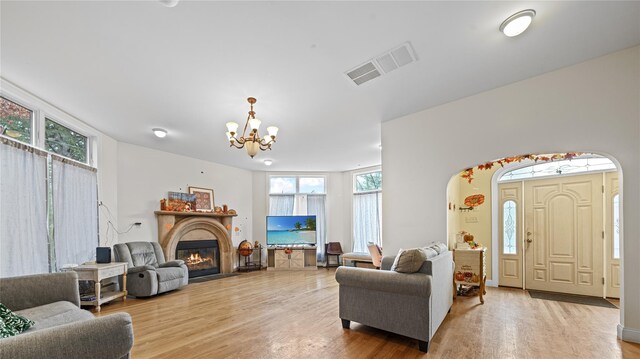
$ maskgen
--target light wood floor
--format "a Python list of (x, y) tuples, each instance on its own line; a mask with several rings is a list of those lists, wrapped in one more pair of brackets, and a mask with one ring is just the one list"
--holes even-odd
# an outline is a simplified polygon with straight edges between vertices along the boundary
[(619, 311), (614, 309), (533, 299), (519, 289), (487, 288), (485, 304), (481, 306), (477, 297), (458, 297), (445, 321), (433, 338), (428, 356), (418, 351), (417, 341), (354, 323), (349, 330), (343, 330), (338, 315), (338, 289), (333, 270), (320, 269), (316, 272), (254, 272), (212, 281), (192, 284), (183, 289), (148, 299), (127, 299), (126, 303), (116, 302), (103, 306), (102, 315), (125, 310), (133, 316), (135, 342), (132, 358), (433, 358), (640, 358), (640, 346), (616, 340), (616, 326), (619, 321)]

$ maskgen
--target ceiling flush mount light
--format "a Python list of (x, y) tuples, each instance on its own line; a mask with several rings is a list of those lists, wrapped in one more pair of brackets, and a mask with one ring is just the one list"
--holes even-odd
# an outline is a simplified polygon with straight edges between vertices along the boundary
[(264, 159), (264, 164), (267, 166), (271, 166), (273, 162), (272, 160), (266, 159), (265, 161)]
[[(272, 126), (266, 128), (268, 134), (261, 138), (258, 131), (261, 124), (261, 121), (255, 117), (255, 113), (253, 110), (253, 106), (257, 100), (250, 96), (247, 100), (250, 104), (250, 109), (242, 134), (239, 138), (236, 136), (239, 125), (234, 122), (229, 122), (226, 124), (228, 132), (226, 133), (227, 137), (230, 142), (230, 146), (238, 148), (246, 148), (248, 155), (252, 158), (257, 154), (258, 150), (264, 151), (268, 149), (270, 150), (273, 143), (276, 142), (276, 136), (279, 128)], [(247, 130), (249, 127), (249, 132), (247, 135)]]
[(179, 0), (158, 0), (161, 4), (165, 6), (170, 8), (174, 7), (178, 4)]
[(162, 138), (166, 137), (168, 132), (165, 130), (161, 128), (154, 128), (152, 130), (156, 137)]
[(528, 9), (516, 13), (507, 18), (504, 22), (500, 25), (499, 30), (509, 37), (513, 37), (519, 35), (527, 29), (531, 23), (533, 18), (536, 14), (535, 10)]

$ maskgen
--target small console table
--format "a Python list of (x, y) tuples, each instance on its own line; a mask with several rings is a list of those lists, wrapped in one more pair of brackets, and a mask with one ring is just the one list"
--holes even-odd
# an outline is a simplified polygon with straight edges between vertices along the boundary
[[(478, 249), (455, 249), (453, 253), (455, 266), (453, 287), (454, 285), (454, 297), (458, 291), (463, 286), (474, 286), (479, 287), (479, 297), (481, 304), (484, 304), (484, 296), (486, 293), (486, 248), (482, 248)], [(455, 288), (459, 285), (459, 289)]]
[(302, 246), (283, 247), (279, 246), (271, 246), (267, 248), (267, 270), (317, 270), (316, 247)]
[[(96, 311), (100, 312), (100, 306), (105, 303), (120, 297), (122, 297), (125, 302), (127, 293), (126, 286), (127, 262), (114, 262), (110, 263), (101, 263), (83, 264), (72, 269), (77, 272), (79, 280), (91, 280), (95, 282), (95, 291), (93, 300), (81, 300), (81, 305), (92, 305), (96, 307)], [(102, 292), (100, 280), (123, 275), (122, 286), (122, 291), (116, 291)]]

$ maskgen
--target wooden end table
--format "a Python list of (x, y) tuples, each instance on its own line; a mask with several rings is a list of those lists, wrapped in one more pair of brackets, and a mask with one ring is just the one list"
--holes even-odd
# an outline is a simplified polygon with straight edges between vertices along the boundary
[[(121, 297), (126, 301), (127, 290), (126, 289), (127, 262), (112, 262), (110, 263), (96, 263), (84, 264), (72, 269), (77, 272), (79, 280), (93, 280), (95, 283), (94, 290), (95, 288), (95, 299), (89, 301), (81, 300), (81, 305), (92, 305), (96, 307), (96, 311), (100, 312), (100, 307), (102, 304)], [(118, 276), (123, 275), (122, 291), (110, 291), (102, 293), (101, 290), (101, 280)]]
[(455, 249), (453, 254), (455, 266), (453, 282), (454, 290), (454, 298), (456, 295), (458, 290), (463, 286), (475, 286), (479, 287), (479, 297), (481, 304), (484, 304), (484, 296), (486, 293), (486, 248), (481, 248), (477, 249)]

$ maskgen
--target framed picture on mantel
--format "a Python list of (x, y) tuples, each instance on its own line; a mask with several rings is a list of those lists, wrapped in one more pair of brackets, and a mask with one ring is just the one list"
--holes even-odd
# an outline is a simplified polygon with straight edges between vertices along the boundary
[(196, 211), (209, 212), (213, 211), (214, 207), (214, 191), (211, 189), (202, 188), (189, 186), (188, 189), (190, 194), (195, 194), (196, 198)]

